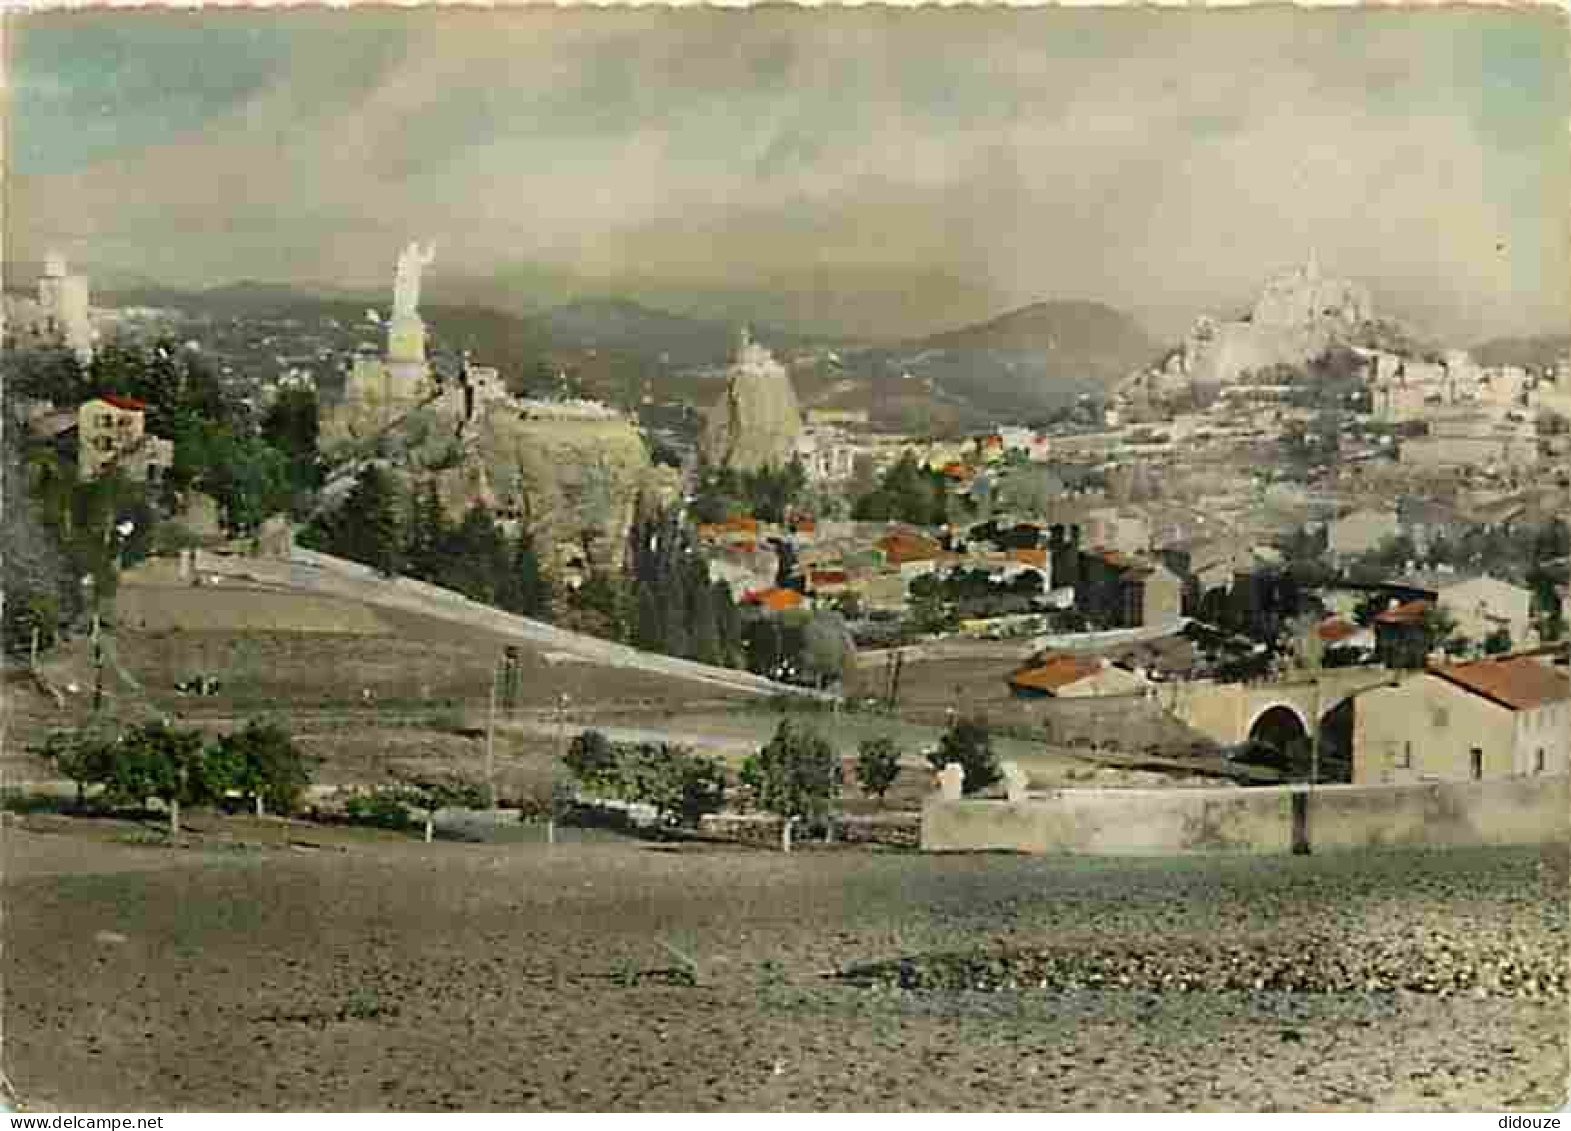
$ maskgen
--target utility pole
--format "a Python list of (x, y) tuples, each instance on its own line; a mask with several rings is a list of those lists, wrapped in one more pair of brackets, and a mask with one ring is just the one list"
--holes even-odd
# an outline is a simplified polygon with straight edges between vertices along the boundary
[(486, 788), (488, 808), (495, 811), (497, 804), (495, 777), (495, 748), (494, 737), (497, 694), (497, 684), (500, 672), (499, 665), (493, 665), (492, 678), (490, 684), (486, 739)]
[(555, 844), (555, 839), (557, 811), (557, 765), (565, 756), (565, 711), (570, 698), (566, 692), (559, 692), (557, 699), (557, 730), (556, 757), (553, 761), (549, 775), (550, 811), (548, 822), (548, 844)]

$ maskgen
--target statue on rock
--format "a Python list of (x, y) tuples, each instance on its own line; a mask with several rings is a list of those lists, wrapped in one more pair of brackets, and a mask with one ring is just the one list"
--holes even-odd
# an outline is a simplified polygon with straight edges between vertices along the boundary
[(401, 253), (397, 262), (394, 287), (394, 319), (415, 317), (419, 306), (421, 275), (424, 268), (435, 261), (434, 246), (422, 248), (418, 242), (411, 242)]

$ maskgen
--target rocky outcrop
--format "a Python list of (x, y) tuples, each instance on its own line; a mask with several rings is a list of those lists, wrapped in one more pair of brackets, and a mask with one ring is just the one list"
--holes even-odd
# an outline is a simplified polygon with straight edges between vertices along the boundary
[(704, 459), (711, 464), (748, 472), (768, 465), (783, 466), (790, 462), (803, 427), (801, 413), (788, 371), (769, 351), (751, 340), (744, 330), (736, 359), (729, 373), (725, 394), (709, 412), (700, 444)]
[(1127, 406), (1137, 406), (1144, 401), (1170, 401), (1176, 398), (1204, 399), (1243, 376), (1279, 365), (1300, 366), (1325, 353), (1332, 345), (1354, 341), (1374, 319), (1373, 304), (1367, 289), (1353, 282), (1322, 277), (1313, 257), (1308, 263), (1270, 278), (1247, 317), (1224, 322), (1207, 317), (1199, 318), (1183, 343), (1158, 369), (1135, 373), (1120, 386), (1119, 395)]

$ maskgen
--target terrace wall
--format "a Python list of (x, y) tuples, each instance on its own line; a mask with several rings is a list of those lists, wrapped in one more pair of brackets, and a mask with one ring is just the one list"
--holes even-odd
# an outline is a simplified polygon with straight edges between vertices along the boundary
[(1460, 782), (1383, 786), (1274, 787), (1224, 790), (1068, 790), (1034, 796), (1023, 802), (929, 799), (922, 813), (921, 847), (928, 851), (1011, 851), (1035, 854), (1166, 855), (1217, 853), (1272, 854), (1292, 852), (1297, 841), (1312, 851), (1395, 846), (1463, 846), (1564, 842), (1571, 826), (1571, 777), (1543, 776)]

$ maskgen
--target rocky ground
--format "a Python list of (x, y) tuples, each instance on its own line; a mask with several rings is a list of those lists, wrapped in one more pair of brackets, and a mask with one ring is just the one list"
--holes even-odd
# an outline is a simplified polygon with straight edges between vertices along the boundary
[[(7, 1073), (29, 1106), (98, 1109), (522, 1109), (1546, 1110), (1563, 1103), (1566, 1068), (1566, 851), (1525, 848), (1248, 859), (1122, 860), (933, 856), (843, 848), (777, 852), (620, 841), (422, 845), (392, 836), (230, 824), (209, 817), (190, 848), (160, 847), (150, 829), (119, 823), (25, 817), (4, 831)], [(1211, 974), (1237, 955), (1252, 968), (1318, 972), (1246, 989)], [(1164, 977), (1183, 967), (1194, 983), (1178, 993)]]

